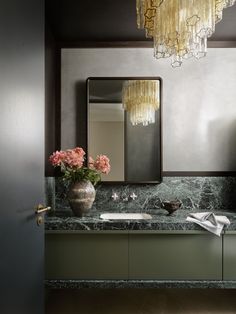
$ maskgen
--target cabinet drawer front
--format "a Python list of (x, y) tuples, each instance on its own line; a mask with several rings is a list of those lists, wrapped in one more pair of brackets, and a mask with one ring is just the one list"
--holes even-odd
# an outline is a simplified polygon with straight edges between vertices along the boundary
[(224, 260), (223, 279), (226, 280), (236, 280), (236, 234), (227, 234), (223, 236), (225, 237), (224, 238), (223, 252)]
[(46, 279), (128, 279), (128, 234), (97, 234), (46, 234), (45, 248), (46, 274)]
[(217, 280), (222, 280), (222, 239), (213, 235), (205, 234), (172, 235), (152, 234), (130, 234), (129, 239), (129, 277), (132, 279), (150, 279), (173, 280), (183, 279), (194, 280), (202, 280), (206, 279)]

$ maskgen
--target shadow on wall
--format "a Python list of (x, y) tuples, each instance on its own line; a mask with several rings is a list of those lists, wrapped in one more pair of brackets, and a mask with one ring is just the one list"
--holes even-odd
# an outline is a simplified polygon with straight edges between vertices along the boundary
[[(224, 171), (236, 172), (236, 120), (229, 121), (229, 120), (216, 119), (209, 122), (208, 140), (209, 146), (209, 152), (212, 159), (214, 156), (219, 151), (219, 147), (221, 147), (221, 164), (217, 165), (217, 169), (211, 169), (212, 171), (216, 170), (220, 168)], [(222, 208), (236, 209), (236, 181), (234, 177), (228, 177), (227, 180), (222, 178), (211, 178), (211, 191), (214, 195), (218, 194), (218, 200), (222, 201), (217, 205)], [(218, 133), (218, 137), (214, 136)], [(214, 164), (214, 161), (211, 162)], [(206, 157), (209, 158), (209, 156)]]
[(87, 149), (87, 97), (86, 82), (85, 82), (81, 80), (81, 81), (76, 82), (75, 86), (76, 108), (76, 131), (75, 129), (76, 135), (76, 146), (78, 146), (82, 147), (85, 151), (86, 153)]
[[(206, 136), (206, 140), (209, 146), (208, 149), (208, 156), (205, 157), (210, 159), (210, 164), (216, 168), (212, 169), (207, 169), (207, 171), (236, 171), (236, 122), (235, 120), (223, 119), (216, 119), (208, 121), (208, 128)], [(217, 165), (215, 157), (217, 153), (218, 155), (220, 150), (222, 156), (218, 159), (218, 163)]]
[[(229, 168), (228, 169), (232, 171), (236, 171), (236, 120), (233, 120), (229, 126), (229, 130), (228, 147), (228, 156), (230, 156), (230, 159), (228, 165)], [(234, 205), (234, 208), (236, 208), (236, 186), (235, 181), (230, 182), (232, 181), (228, 181), (228, 186), (225, 187), (225, 193), (224, 197), (228, 203), (230, 203)]]
[(229, 156), (231, 156), (229, 167), (229, 169), (235, 170), (236, 172), (236, 120), (232, 121), (230, 126), (229, 129), (229, 144), (228, 142), (229, 150)]

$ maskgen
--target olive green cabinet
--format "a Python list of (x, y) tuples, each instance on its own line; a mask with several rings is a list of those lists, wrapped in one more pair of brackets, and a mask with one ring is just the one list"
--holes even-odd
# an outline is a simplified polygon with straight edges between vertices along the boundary
[(236, 280), (236, 232), (231, 231), (233, 232), (226, 232), (226, 233), (223, 237), (224, 240), (223, 245), (223, 253), (224, 261), (223, 266), (224, 264), (223, 271), (223, 276), (224, 280)]
[[(66, 231), (54, 232), (48, 231), (46, 234), (45, 253), (46, 265), (46, 279), (131, 279), (190, 280), (222, 280), (222, 237), (217, 237), (206, 232), (196, 231), (116, 231), (88, 231), (70, 232)], [(228, 265), (231, 265), (231, 270), (236, 260), (236, 252), (232, 255), (229, 254), (233, 239), (229, 237), (226, 242), (225, 249), (228, 253)], [(235, 279), (236, 277), (236, 270), (234, 269)]]
[(145, 234), (143, 233), (131, 233), (129, 237), (129, 277), (132, 279), (149, 279), (172, 280), (222, 280), (222, 239), (208, 233), (194, 232), (190, 233), (186, 232), (173, 232), (168, 234), (154, 233)]
[(91, 232), (81, 231), (83, 232), (69, 233), (46, 233), (45, 250), (45, 256), (46, 260), (45, 267), (45, 272), (46, 279), (119, 279), (128, 278), (128, 234), (109, 232)]

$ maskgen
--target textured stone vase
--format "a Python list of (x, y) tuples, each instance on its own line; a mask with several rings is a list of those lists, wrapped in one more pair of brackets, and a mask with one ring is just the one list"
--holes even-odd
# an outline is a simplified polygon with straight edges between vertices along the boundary
[(68, 196), (68, 200), (71, 208), (75, 216), (81, 217), (88, 212), (91, 208), (95, 199), (96, 192), (94, 187), (90, 181), (86, 180), (82, 180), (71, 184), (69, 189)]

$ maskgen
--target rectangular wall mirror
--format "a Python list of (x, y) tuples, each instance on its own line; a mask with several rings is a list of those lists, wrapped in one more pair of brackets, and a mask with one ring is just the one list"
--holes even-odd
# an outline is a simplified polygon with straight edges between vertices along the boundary
[(102, 182), (121, 183), (160, 183), (162, 178), (162, 149), (161, 118), (162, 96), (162, 81), (160, 77), (112, 77), (100, 78), (92, 77), (87, 79), (88, 132), (87, 143), (88, 151), (88, 155), (94, 158), (100, 154), (105, 154), (110, 158), (111, 170), (109, 174), (102, 176)]

